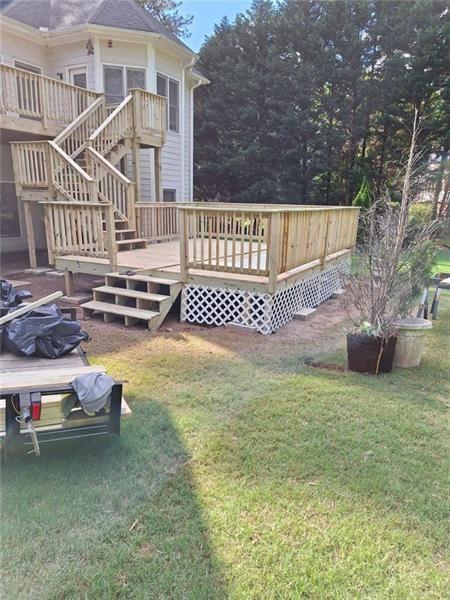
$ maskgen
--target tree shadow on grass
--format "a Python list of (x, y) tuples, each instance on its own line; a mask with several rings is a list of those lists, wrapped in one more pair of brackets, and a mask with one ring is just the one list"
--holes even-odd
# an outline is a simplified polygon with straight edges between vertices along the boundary
[(188, 455), (166, 408), (155, 402), (136, 404), (133, 416), (122, 424), (121, 438), (105, 436), (42, 445), (42, 457), (9, 456), (2, 473), (2, 568), (4, 587), (9, 598), (187, 598), (208, 598), (226, 595), (223, 573), (209, 541), (207, 528), (191, 477)]

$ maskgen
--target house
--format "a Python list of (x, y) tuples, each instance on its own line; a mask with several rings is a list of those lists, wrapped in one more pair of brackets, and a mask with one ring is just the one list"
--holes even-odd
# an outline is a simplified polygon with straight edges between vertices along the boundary
[[(160, 161), (161, 176), (160, 189), (156, 188), (154, 148), (141, 146), (137, 151), (140, 160), (136, 200), (141, 202), (166, 201), (188, 201), (193, 199), (193, 105), (195, 88), (209, 82), (195, 68), (196, 54), (132, 0), (3, 0), (1, 6), (0, 63), (34, 75), (44, 75), (62, 83), (71, 84), (96, 93), (104, 93), (106, 105), (118, 105), (132, 88), (140, 88), (167, 98), (167, 119)], [(23, 204), (17, 201), (9, 142), (53, 138), (68, 125), (66, 118), (59, 123), (48, 122), (46, 128), (31, 111), (29, 115), (14, 113), (14, 106), (4, 106), (0, 116), (1, 138), (1, 189), (2, 203), (0, 216), (3, 253), (27, 248), (26, 216)], [(37, 96), (39, 85), (38, 77), (17, 81), (16, 99), (25, 111), (31, 108), (32, 98), (24, 97), (27, 91)], [(35, 244), (42, 249), (46, 243), (41, 220), (42, 214), (34, 204), (29, 210), (33, 212)], [(131, 150), (119, 163), (119, 169), (133, 179)], [(10, 70), (2, 74), (2, 88), (5, 94), (8, 89), (7, 76), (21, 78)], [(78, 100), (80, 111), (84, 104)], [(36, 105), (41, 100), (35, 96)]]
[(152, 332), (158, 328), (181, 293), (181, 320), (210, 325), (238, 324), (268, 335), (290, 320), (301, 307), (316, 307), (340, 287), (342, 271), (347, 270), (356, 238), (359, 209), (348, 207), (202, 203), (193, 203), (193, 90), (209, 81), (195, 69), (196, 54), (131, 0), (9, 0), (1, 4), (0, 125), (2, 149), (1, 178), (1, 226), (3, 263), (11, 251), (28, 248), (31, 266), (37, 265), (37, 248), (47, 248), (48, 262), (65, 273), (67, 294), (72, 296), (74, 275), (78, 272), (105, 277), (104, 284), (93, 289), (93, 300), (81, 305), (86, 317), (100, 313), (106, 322), (121, 318), (128, 327), (143, 321)]

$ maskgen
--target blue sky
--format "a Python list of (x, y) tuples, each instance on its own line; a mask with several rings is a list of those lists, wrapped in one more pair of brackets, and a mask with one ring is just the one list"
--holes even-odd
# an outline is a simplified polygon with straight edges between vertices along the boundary
[(239, 13), (244, 11), (251, 6), (251, 0), (183, 0), (180, 9), (181, 14), (189, 14), (194, 16), (193, 22), (190, 28), (191, 33), (191, 37), (185, 40), (189, 47), (196, 52), (199, 50), (206, 36), (212, 34), (215, 24), (220, 22), (223, 16), (227, 16), (231, 21)]

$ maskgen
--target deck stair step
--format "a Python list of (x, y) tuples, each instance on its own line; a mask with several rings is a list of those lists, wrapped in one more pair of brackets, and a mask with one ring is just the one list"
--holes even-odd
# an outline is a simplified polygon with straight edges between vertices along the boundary
[(115, 230), (116, 238), (119, 240), (135, 238), (136, 236), (136, 230), (134, 229), (117, 229)]
[(143, 238), (131, 238), (129, 239), (116, 240), (117, 248), (118, 246), (118, 251), (125, 250), (130, 250), (142, 248), (146, 248), (148, 242)]
[(159, 312), (132, 307), (93, 300), (86, 303), (81, 306), (84, 316), (86, 317), (93, 313), (99, 312), (103, 314), (105, 322), (108, 322), (117, 316), (125, 318), (125, 326), (130, 326), (135, 324), (139, 321), (145, 321), (149, 329), (151, 329), (151, 322), (154, 318), (159, 316)]
[(157, 331), (181, 291), (181, 282), (167, 279), (144, 275), (131, 275), (116, 273), (110, 273), (105, 276), (105, 285), (100, 286), (93, 289), (93, 300), (81, 305), (82, 312), (86, 318), (95, 314), (103, 314), (104, 321), (108, 322), (116, 318), (123, 318), (127, 327), (144, 321), (150, 331)]
[(114, 287), (105, 285), (106, 286), (100, 286), (94, 289), (94, 293), (108, 294), (115, 296), (120, 296), (153, 302), (159, 303), (170, 299), (170, 296), (159, 294), (138, 291), (138, 290)]

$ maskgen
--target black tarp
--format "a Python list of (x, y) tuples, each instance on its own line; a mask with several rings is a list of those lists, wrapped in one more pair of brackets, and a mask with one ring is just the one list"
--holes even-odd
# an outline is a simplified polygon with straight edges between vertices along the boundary
[(64, 315), (56, 304), (52, 304), (39, 307), (20, 317), (14, 319), (4, 325), (2, 333), (2, 348), (19, 355), (34, 356), (49, 358), (56, 358), (70, 352), (82, 342), (88, 339), (88, 334), (82, 330), (79, 322), (71, 319)]

